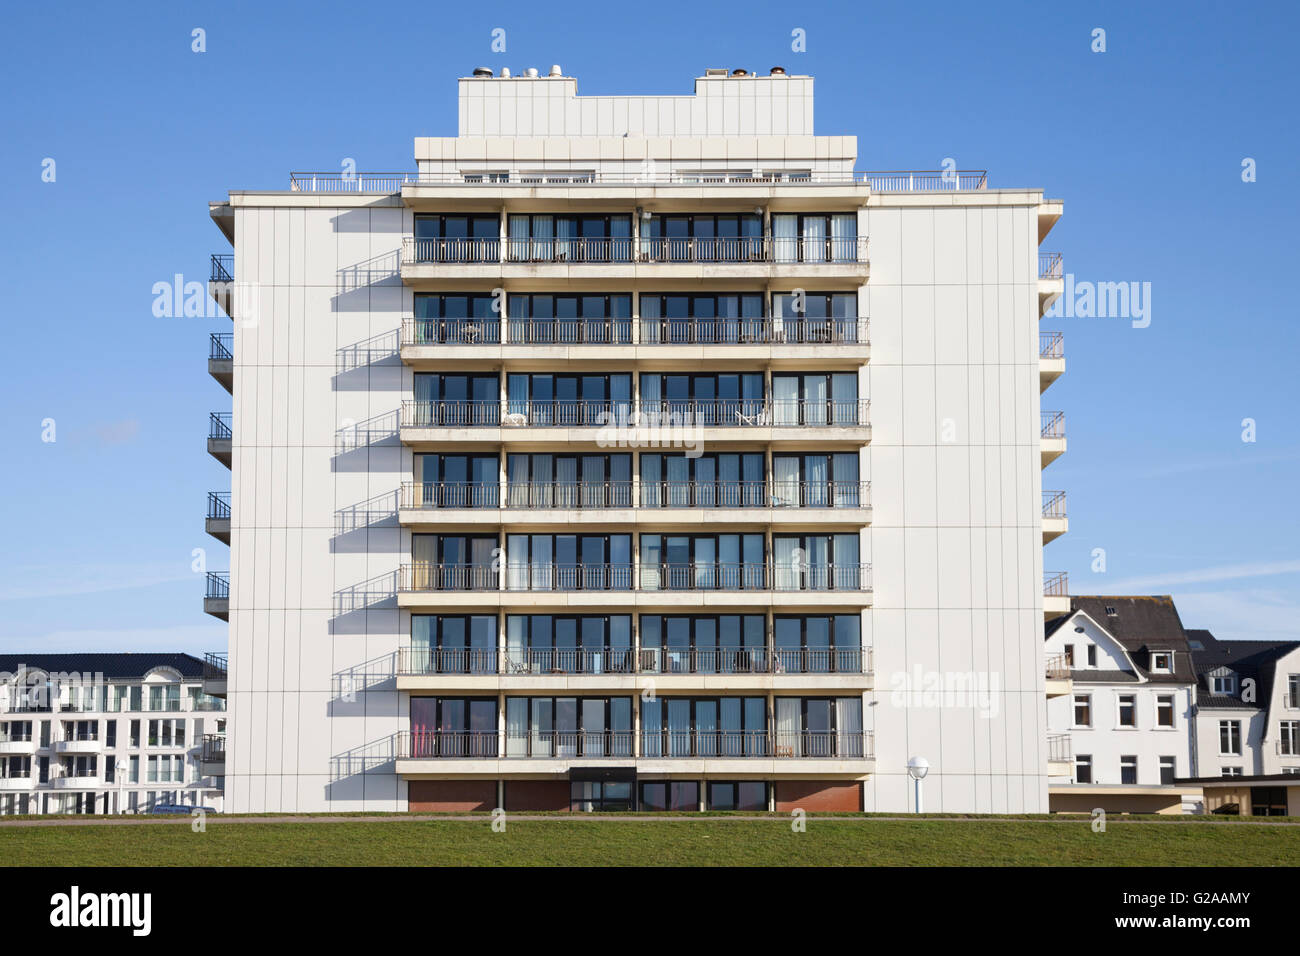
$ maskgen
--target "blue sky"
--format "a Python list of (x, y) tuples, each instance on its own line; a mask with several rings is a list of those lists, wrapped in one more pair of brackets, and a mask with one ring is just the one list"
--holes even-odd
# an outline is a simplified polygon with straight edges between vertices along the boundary
[[(207, 548), (209, 567), (226, 567), (226, 548), (202, 533), (206, 491), (228, 488), (229, 474), (204, 453), (207, 412), (230, 407), (228, 395), (206, 375), (206, 336), (227, 321), (153, 317), (151, 286), (178, 273), (204, 280), (209, 252), (230, 251), (205, 211), (230, 188), (286, 188), (289, 170), (337, 170), (348, 156), (363, 170), (412, 170), (411, 137), (456, 134), (455, 80), (475, 66), (564, 68), (584, 93), (688, 93), (704, 67), (785, 68), (817, 77), (817, 132), (859, 136), (859, 169), (933, 169), (950, 156), (963, 168), (988, 169), (992, 186), (1041, 186), (1067, 208), (1048, 243), (1078, 280), (1151, 282), (1151, 326), (1139, 330), (1123, 319), (1064, 318), (1043, 326), (1065, 330), (1068, 373), (1045, 394), (1043, 407), (1067, 411), (1070, 452), (1045, 471), (1044, 487), (1068, 489), (1071, 532), (1047, 547), (1046, 568), (1068, 571), (1075, 593), (1173, 593), (1186, 624), (1229, 637), (1300, 638), (1300, 506), (1295, 239), (1297, 166), (1295, 8), (1100, 3), (947, 5), (922, 14), (901, 4), (620, 4), (440, 6), (392, 1), (377, 7), (313, 3), (24, 4), (8, 11), (0, 41), (4, 115), (0, 178), (7, 214), (0, 229), (5, 339), (0, 574), (0, 651), (220, 649), (226, 626), (201, 614), (201, 577), (191, 572), (192, 549)], [(506, 29), (506, 54), (491, 53), (491, 30)], [(192, 29), (206, 30), (206, 53), (191, 52)], [(1241, 181), (1243, 158), (1257, 161), (1257, 182)], [(1256, 442), (1242, 442), (1242, 419), (1256, 420)], [(792, 52), (792, 30), (806, 31), (807, 52)], [(1106, 53), (1091, 52), (1096, 27), (1106, 30)], [(1106, 573), (1094, 572), (1094, 548), (1106, 549)], [(56, 442), (40, 440), (46, 418), (55, 419)], [(55, 182), (42, 182), (44, 159), (55, 159)]]

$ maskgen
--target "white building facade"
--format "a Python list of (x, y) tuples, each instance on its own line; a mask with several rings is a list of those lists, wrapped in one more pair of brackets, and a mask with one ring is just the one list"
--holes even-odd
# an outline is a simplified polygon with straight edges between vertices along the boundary
[(147, 812), (159, 803), (222, 809), (223, 742), (225, 729), (224, 701), (206, 693), (202, 661), (187, 654), (0, 654), (0, 814), (105, 814)]
[(233, 332), (215, 336), (209, 370), (233, 395), (233, 413), (214, 415), (208, 450), (231, 468), (231, 490), (210, 502), (209, 529), (231, 544), (231, 574), (211, 579), (206, 608), (230, 621), (228, 806), (232, 811), (789, 808), (903, 811), (911, 807), (910, 756), (928, 759), (927, 811), (1035, 813), (1048, 809), (1043, 617), (1069, 605), (1062, 578), (1044, 588), (1042, 543), (1065, 529), (1062, 498), (1042, 491), (1040, 470), (1064, 450), (1063, 418), (1040, 409), (1040, 393), (1064, 369), (1059, 335), (1039, 336), (1039, 316), (1060, 290), (1060, 259), (1038, 251), (1062, 207), (1036, 189), (991, 189), (982, 173), (855, 174), (856, 137), (813, 135), (812, 78), (709, 71), (686, 97), (582, 97), (557, 68), (551, 76), (461, 78), (459, 136), (415, 140), (415, 174), (294, 174), (289, 191), (237, 192), (210, 207), (234, 254), (215, 258), (212, 291), (233, 318)]

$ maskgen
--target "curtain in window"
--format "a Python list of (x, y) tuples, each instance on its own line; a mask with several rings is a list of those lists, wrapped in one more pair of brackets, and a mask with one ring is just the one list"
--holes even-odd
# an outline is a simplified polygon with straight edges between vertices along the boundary
[(663, 559), (662, 552), (662, 540), (660, 535), (641, 535), (640, 586), (643, 590), (660, 590), (660, 566)]
[(640, 458), (642, 499), (641, 503), (642, 507), (661, 507), (662, 462), (663, 456), (658, 454), (643, 454)]
[(806, 587), (810, 589), (826, 589), (830, 587), (830, 568), (831, 558), (830, 541), (828, 537), (821, 535), (811, 535), (806, 538), (807, 553), (806, 558)]
[(840, 757), (864, 757), (863, 749), (862, 702), (861, 698), (837, 698), (835, 702), (836, 730), (836, 747), (835, 754)]
[(641, 319), (641, 344), (657, 344), (661, 342), (661, 302), (659, 296), (642, 296), (639, 300)]
[(834, 262), (850, 262), (856, 260), (856, 216), (851, 214), (838, 214), (831, 217), (832, 240), (831, 257)]
[(670, 506), (677, 507), (687, 507), (690, 503), (690, 460), (681, 455), (668, 456), (666, 460), (667, 468), (666, 480), (668, 484), (667, 493), (667, 500)]
[(799, 421), (799, 379), (795, 376), (774, 376), (772, 380), (773, 388), (773, 420), (775, 425), (797, 425)]
[(529, 561), (531, 588), (535, 590), (551, 590), (557, 579), (553, 556), (553, 539), (548, 535), (532, 535), (530, 540), (531, 556)]
[(834, 585), (835, 589), (856, 590), (861, 587), (861, 574), (859, 566), (859, 554), (860, 540), (858, 534), (839, 534), (834, 536), (835, 553), (834, 558), (836, 569)]
[(838, 426), (846, 426), (859, 424), (858, 391), (857, 373), (836, 373), (831, 376), (833, 423)]
[(506, 756), (526, 756), (528, 752), (528, 699), (521, 697), (506, 698)]
[(530, 247), (531, 258), (535, 261), (551, 261), (554, 257), (554, 221), (552, 216), (546, 215), (532, 216), (531, 240)]
[(792, 456), (782, 456), (773, 458), (773, 498), (775, 506), (792, 507), (799, 505), (799, 481), (800, 467), (799, 458)]
[(508, 218), (508, 234), (510, 242), (510, 259), (517, 261), (526, 261), (531, 258), (529, 246), (529, 216), (512, 214)]
[(800, 539), (793, 537), (778, 537), (773, 540), (774, 556), (774, 585), (776, 590), (797, 590), (799, 586), (799, 572), (797, 558), (800, 546)]
[(523, 615), (512, 615), (507, 618), (506, 639), (507, 672), (517, 672), (527, 660), (526, 653), (526, 641), (528, 618)]
[(529, 459), (527, 455), (518, 454), (507, 456), (508, 506), (512, 508), (526, 508), (541, 506), (535, 500), (536, 492), (530, 494)]
[(499, 578), (494, 570), (494, 554), (497, 544), (496, 540), (491, 538), (474, 538), (471, 543), (470, 558), (472, 566), (470, 586), (475, 589), (483, 589), (494, 590), (499, 587)]
[(773, 242), (774, 247), (772, 259), (776, 262), (793, 262), (798, 261), (798, 245), (797, 238), (798, 216), (790, 214), (777, 214), (772, 217)]
[(820, 216), (807, 216), (803, 221), (802, 247), (803, 261), (808, 262), (826, 262), (826, 227), (825, 220)]
[(576, 223), (573, 219), (561, 218), (554, 221), (555, 242), (554, 257), (557, 261), (565, 261), (574, 259), (579, 250), (577, 240)]
[(835, 507), (861, 507), (859, 487), (859, 461), (857, 453), (840, 453), (833, 456), (833, 478), (834, 482), (833, 503)]
[(829, 464), (828, 457), (824, 455), (809, 455), (804, 458), (805, 467), (804, 482), (805, 480), (804, 503), (810, 507), (826, 507), (829, 502), (828, 488), (829, 474)]
[(642, 374), (640, 378), (641, 424), (652, 426), (658, 423), (660, 412), (662, 377), (657, 374)]
[(802, 750), (800, 743), (800, 702), (798, 698), (779, 697), (775, 699), (776, 739), (776, 748), (775, 752), (777, 756), (802, 756)]
[(806, 375), (804, 379), (804, 423), (808, 425), (822, 426), (828, 423), (829, 384), (827, 375)]
[(529, 585), (528, 572), (528, 535), (511, 534), (507, 538), (507, 589), (512, 590), (527, 590)]
[(567, 457), (556, 458), (555, 465), (555, 497), (556, 507), (570, 509), (578, 508), (578, 490), (577, 486), (578, 470), (577, 458)]

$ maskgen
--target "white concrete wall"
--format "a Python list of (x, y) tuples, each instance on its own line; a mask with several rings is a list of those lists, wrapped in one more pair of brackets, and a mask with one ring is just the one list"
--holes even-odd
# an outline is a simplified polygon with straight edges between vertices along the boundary
[[(1047, 808), (1044, 690), (1036, 275), (1037, 245), (1035, 209), (1025, 206), (957, 208), (947, 203), (926, 205), (911, 196), (911, 204), (867, 208), (864, 233), (871, 237), (871, 279), (865, 291), (871, 319), (872, 358), (865, 372), (872, 404), (873, 438), (866, 454), (873, 493), (873, 523), (868, 535), (876, 588), (866, 636), (875, 649), (878, 691), (875, 718), (877, 770), (867, 785), (867, 810), (902, 811), (912, 805), (905, 765), (913, 754), (927, 757), (932, 769), (924, 784), (926, 811), (1045, 812)], [(997, 690), (987, 717), (972, 707), (909, 705), (891, 693), (919, 670), (922, 675), (983, 675)]]
[[(1195, 741), (1198, 763), (1198, 775), (1205, 777), (1222, 776), (1224, 767), (1239, 767), (1243, 776), (1279, 771), (1265, 771), (1261, 748), (1261, 741), (1265, 724), (1265, 715), (1263, 710), (1201, 708), (1197, 711)], [(1242, 752), (1239, 756), (1220, 754), (1220, 721), (1239, 721), (1241, 730)]]

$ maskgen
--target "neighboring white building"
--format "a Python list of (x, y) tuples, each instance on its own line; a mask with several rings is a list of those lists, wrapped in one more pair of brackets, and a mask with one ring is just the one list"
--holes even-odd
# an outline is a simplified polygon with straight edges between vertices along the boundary
[(760, 807), (905, 811), (913, 805), (908, 758), (926, 756), (925, 809), (938, 812), (1038, 813), (1048, 808), (1043, 619), (1069, 609), (1063, 576), (1044, 584), (1041, 545), (1065, 529), (1063, 497), (1041, 491), (1040, 470), (1066, 450), (1062, 416), (1041, 410), (1039, 395), (1065, 368), (1059, 333), (1039, 333), (1039, 317), (1062, 288), (1061, 258), (1038, 250), (1063, 208), (1036, 188), (990, 189), (983, 173), (855, 173), (856, 137), (813, 135), (813, 78), (707, 71), (691, 96), (584, 96), (556, 67), (551, 76), (472, 76), (459, 80), (459, 136), (415, 139), (415, 174), (294, 174), (286, 191), (233, 191), (209, 210), (234, 251), (214, 258), (211, 292), (233, 318), (233, 333), (214, 336), (209, 370), (233, 396), (233, 414), (213, 414), (208, 451), (231, 468), (231, 491), (209, 500), (209, 531), (231, 544), (231, 575), (212, 575), (204, 608), (230, 622), (230, 729), (226, 795), (231, 811)]
[(1189, 648), (1174, 604), (1168, 596), (1073, 596), (1071, 613), (1046, 624), (1047, 660), (1060, 662), (1066, 686), (1048, 701), (1049, 755), (1054, 777), (1050, 789), (1052, 810), (1086, 812), (1100, 806), (1110, 811), (1173, 812), (1196, 809), (1197, 788), (1175, 781), (1194, 775), (1191, 751), (1194, 675)]
[(222, 745), (225, 729), (224, 701), (205, 692), (204, 662), (183, 653), (71, 653), (61, 654), (0, 655), (0, 815), (144, 812), (159, 803), (222, 808)]

